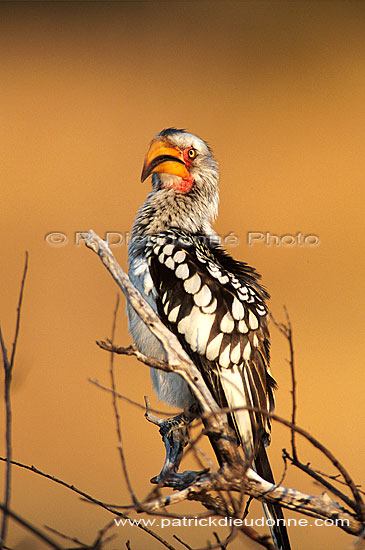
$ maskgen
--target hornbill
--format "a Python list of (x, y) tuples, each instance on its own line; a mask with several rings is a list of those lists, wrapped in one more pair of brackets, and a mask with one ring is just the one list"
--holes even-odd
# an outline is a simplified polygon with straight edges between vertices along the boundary
[[(270, 412), (274, 411), (274, 392), (276, 385), (269, 368), (269, 333), (267, 323), (267, 291), (259, 284), (260, 275), (245, 263), (234, 260), (220, 245), (211, 225), (217, 214), (219, 198), (218, 182), (219, 178), (217, 163), (208, 145), (201, 139), (184, 130), (170, 128), (162, 131), (152, 140), (145, 159), (141, 178), (142, 182), (152, 173), (152, 191), (138, 213), (132, 230), (129, 247), (129, 273), (131, 281), (157, 313), (164, 324), (176, 335), (183, 347), (200, 371), (212, 395), (220, 407), (238, 408), (248, 405)], [(275, 483), (265, 449), (270, 441), (270, 418), (258, 412), (240, 410), (230, 413), (229, 420), (248, 460), (260, 476), (267, 481)], [(194, 397), (184, 380), (177, 374), (151, 369), (152, 382), (159, 398), (169, 404), (187, 411), (194, 406)], [(167, 356), (160, 343), (141, 320), (132, 307), (128, 305), (129, 329), (139, 351), (150, 357), (165, 360)], [(275, 504), (264, 504), (265, 513), (274, 525), (271, 529), (277, 549), (289, 550), (290, 545), (285, 525), (275, 520), (284, 519), (281, 507)]]

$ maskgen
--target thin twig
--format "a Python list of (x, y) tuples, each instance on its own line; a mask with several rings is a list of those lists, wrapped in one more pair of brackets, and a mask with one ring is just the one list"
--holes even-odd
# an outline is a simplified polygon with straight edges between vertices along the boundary
[(185, 542), (181, 539), (175, 534), (173, 534), (173, 538), (174, 538), (181, 544), (186, 548), (189, 550), (193, 550), (192, 547)]
[[(287, 324), (277, 322), (271, 313), (270, 317), (273, 321), (275, 325), (288, 341), (290, 357), (288, 363), (289, 361), (291, 375), (292, 389), (291, 388), (292, 400), (292, 407), (291, 422), (295, 427), (296, 423), (297, 400), (296, 397), (296, 388), (297, 384), (295, 376), (295, 364), (294, 355), (293, 334), (291, 322), (288, 313), (286, 306), (284, 304), (284, 312), (285, 310)], [(292, 453), (295, 460), (298, 458), (295, 437), (295, 430), (291, 428), (291, 441)]]
[[(120, 457), (123, 472), (130, 495), (131, 495), (132, 501), (135, 505), (138, 505), (138, 500), (136, 497), (132, 487), (128, 472), (124, 453), (120, 422), (120, 417), (118, 409), (116, 394), (116, 388), (114, 372), (114, 353), (111, 353), (110, 358), (110, 368), (109, 370), (111, 383), (112, 395), (112, 401), (116, 425), (116, 429), (118, 442), (118, 449)], [(116, 326), (116, 322), (119, 305), (119, 293), (117, 296), (116, 304), (113, 316), (112, 332), (111, 339), (111, 344), (113, 345), (115, 334)]]
[[(133, 400), (128, 397), (123, 395), (118, 392), (114, 392), (116, 397), (119, 399), (123, 400), (136, 407), (145, 411), (145, 406), (140, 403)], [(89, 378), (88, 379), (89, 382), (97, 387), (102, 390), (113, 394), (113, 390), (103, 385), (97, 380)], [(158, 414), (163, 415), (168, 417), (171, 416), (171, 413), (164, 411), (152, 408), (151, 407), (150, 411), (156, 414)]]
[(28, 268), (28, 253), (26, 250), (25, 255), (25, 262), (22, 279), (18, 304), (17, 310), (17, 314), (15, 334), (12, 350), (11, 358), (10, 362), (10, 366), (13, 367), (15, 358), (15, 354), (18, 341), (20, 325), (21, 310), (22, 306), (23, 297), (25, 282), (26, 277)]
[(208, 544), (204, 547), (202, 547), (195, 549), (194, 549), (176, 535), (174, 533), (173, 537), (189, 550), (215, 550), (223, 547), (227, 547), (228, 544), (237, 536), (237, 532), (238, 532), (236, 528), (231, 528), (230, 532), (223, 542), (218, 539), (217, 543), (212, 545), (208, 540)]
[[(342, 485), (347, 486), (347, 484), (343, 481), (341, 479), (337, 479), (340, 477), (340, 474), (333, 475), (325, 473), (320, 470), (316, 469), (317, 470), (312, 470), (316, 473), (321, 476), (325, 477), (334, 481)], [(365, 496), (365, 492), (362, 490), (361, 489), (362, 485), (361, 484), (357, 484), (356, 486), (361, 494)]]
[(226, 544), (225, 544), (221, 541), (219, 536), (217, 532), (213, 531), (213, 535), (215, 538), (217, 542), (220, 546), (221, 550), (226, 550), (227, 546)]
[(40, 539), (47, 545), (55, 550), (63, 550), (58, 544), (43, 533), (36, 527), (26, 520), (10, 509), (4, 505), (0, 503), (0, 509), (7, 512), (8, 516), (12, 518), (13, 520), (21, 525)]
[[(290, 357), (289, 362), (291, 371), (292, 387), (292, 407), (291, 436), (292, 458), (288, 453), (284, 454), (292, 463), (292, 464), (308, 474), (315, 479), (354, 509), (356, 509), (349, 498), (313, 471), (309, 466), (304, 464), (299, 461), (295, 440), (295, 436), (296, 432), (302, 433), (296, 429), (296, 412), (297, 408), (296, 393), (296, 386), (294, 354), (293, 333), (290, 319), (286, 307), (284, 306), (286, 316), (287, 324), (277, 322), (271, 314), (271, 317), (275, 325), (288, 341), (290, 353)], [(365, 506), (359, 490), (341, 463), (324, 446), (317, 442), (316, 446), (334, 465), (340, 472), (344, 479), (346, 484), (350, 489), (358, 506), (358, 510), (363, 524), (365, 521)], [(308, 438), (308, 431), (305, 437), (314, 445), (314, 438)]]
[[(50, 474), (48, 474), (40, 470), (33, 465), (27, 465), (11, 459), (11, 464), (30, 471), (34, 473), (50, 480), (65, 487), (83, 497), (87, 500), (99, 506), (101, 506), (107, 510), (118, 515), (118, 512), (110, 507), (106, 506), (103, 502), (91, 496), (73, 485), (66, 482)], [(0, 461), (6, 461), (6, 458), (0, 456)]]
[(288, 467), (286, 459), (287, 458), (283, 455), (284, 466), (282, 474), (280, 479), (279, 480), (276, 484), (280, 486), (282, 485), (285, 479)]
[(4, 394), (6, 417), (5, 440), (6, 438), (6, 452), (7, 462), (5, 476), (5, 485), (4, 510), (2, 520), (0, 539), (0, 550), (5, 543), (7, 532), (8, 519), (7, 516), (7, 509), (10, 505), (11, 485), (11, 470), (12, 448), (12, 420), (11, 397), (11, 385), (13, 369), (15, 358), (15, 354), (18, 341), (20, 326), (20, 321), (25, 281), (28, 267), (28, 251), (25, 254), (25, 262), (21, 284), (17, 310), (16, 326), (10, 361), (9, 363), (7, 352), (2, 332), (0, 326), (0, 339), (3, 358), (4, 370)]
[(106, 351), (120, 355), (135, 356), (137, 360), (149, 366), (170, 372), (171, 369), (168, 362), (149, 357), (138, 351), (136, 347), (132, 345), (126, 347), (118, 346), (114, 345), (110, 338), (105, 341), (96, 341), (96, 344), (102, 349)]
[[(99, 530), (98, 534), (93, 544), (93, 547), (98, 548), (103, 539), (105, 535), (111, 528), (115, 526), (115, 523), (114, 518), (113, 520), (107, 523), (103, 528)], [(115, 537), (115, 535), (111, 535), (111, 536), (104, 539), (104, 542), (108, 541)]]
[[(106, 510), (116, 516), (126, 519), (130, 519), (129, 516), (120, 511), (108, 506), (103, 502), (76, 488), (75, 486), (68, 483), (42, 471), (32, 465), (31, 466), (12, 460), (12, 464), (27, 470), (29, 470), (36, 474), (51, 480), (52, 481), (63, 486), (85, 498), (89, 502), (98, 506)], [(155, 538), (169, 550), (176, 550), (174, 547), (156, 533), (139, 522), (136, 526), (142, 530)], [(0, 461), (6, 461), (6, 458), (0, 456)]]
[(6, 373), (9, 369), (10, 371), (10, 364), (8, 358), (7, 351), (3, 337), (1, 329), (1, 325), (0, 328), (0, 341), (2, 352), (4, 369)]
[(68, 536), (52, 527), (45, 525), (44, 524), (44, 528), (55, 534), (61, 538), (70, 542), (72, 542), (79, 545), (80, 547), (85, 548), (89, 548), (89, 545), (82, 542), (79, 539)]
[[(283, 449), (283, 457), (291, 462), (291, 464), (307, 474), (318, 482), (324, 487), (330, 491), (344, 502), (353, 509), (356, 510), (356, 505), (353, 500), (346, 495), (332, 484), (325, 479), (317, 472), (310, 467), (309, 464), (305, 464), (301, 462), (293, 457), (289, 455), (285, 449)], [(340, 481), (344, 486), (348, 487), (348, 483), (337, 480), (340, 484)]]

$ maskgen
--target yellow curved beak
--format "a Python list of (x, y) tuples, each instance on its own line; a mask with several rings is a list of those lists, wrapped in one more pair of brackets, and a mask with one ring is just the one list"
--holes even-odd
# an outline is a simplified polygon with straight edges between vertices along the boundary
[(152, 172), (167, 173), (179, 176), (183, 178), (189, 178), (189, 173), (183, 158), (182, 152), (170, 145), (167, 141), (160, 137), (156, 137), (152, 142), (145, 158), (144, 164), (141, 177), (141, 181), (144, 182), (145, 180)]

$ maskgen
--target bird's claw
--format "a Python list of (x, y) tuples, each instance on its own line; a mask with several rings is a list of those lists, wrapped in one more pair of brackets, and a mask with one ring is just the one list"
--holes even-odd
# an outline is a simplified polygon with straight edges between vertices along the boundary
[(146, 415), (147, 420), (159, 426), (159, 430), (166, 450), (166, 455), (163, 467), (159, 475), (152, 478), (150, 483), (159, 484), (165, 486), (176, 487), (188, 486), (201, 472), (188, 471), (180, 474), (177, 474), (183, 454), (183, 450), (189, 441), (189, 425), (195, 415), (188, 413), (182, 413), (171, 418), (163, 419), (156, 417), (150, 413), (147, 405)]

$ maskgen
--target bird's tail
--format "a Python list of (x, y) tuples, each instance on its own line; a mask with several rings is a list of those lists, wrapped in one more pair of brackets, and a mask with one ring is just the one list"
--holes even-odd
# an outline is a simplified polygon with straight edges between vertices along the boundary
[[(240, 408), (235, 412), (231, 412), (230, 419), (233, 424), (237, 437), (241, 443), (245, 456), (249, 457), (254, 453), (255, 457), (253, 466), (259, 476), (265, 480), (274, 484), (274, 479), (263, 441), (265, 439), (257, 434), (255, 439), (253, 435), (252, 427), (255, 423), (251, 411), (241, 409), (246, 404), (251, 405), (252, 401), (251, 396), (255, 391), (255, 387), (250, 385), (247, 373), (237, 366), (233, 366), (232, 369), (222, 369), (219, 374), (219, 381), (222, 386), (226, 401), (229, 407), (233, 409)], [(264, 503), (263, 507), (268, 520), (270, 520), (270, 529), (275, 544), (278, 550), (290, 550), (290, 544), (285, 524), (281, 506), (277, 504), (268, 504)], [(256, 453), (256, 449), (254, 444), (254, 440), (260, 442)], [(260, 403), (257, 398), (254, 404)]]
[[(273, 504), (263, 503), (263, 506), (266, 518), (270, 521), (270, 529), (274, 543), (278, 550), (291, 550), (290, 543), (285, 523), (282, 507), (278, 504)], [(267, 481), (274, 484), (274, 478), (265, 448), (262, 446), (255, 459), (255, 469), (258, 475)]]

